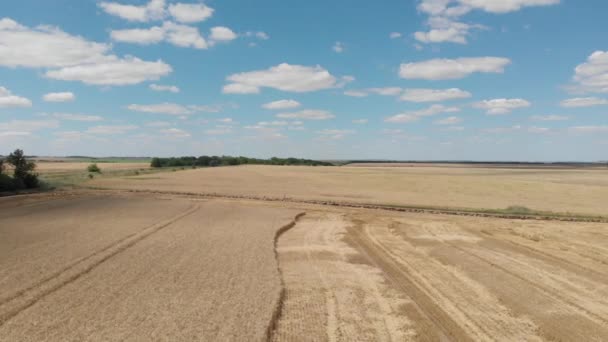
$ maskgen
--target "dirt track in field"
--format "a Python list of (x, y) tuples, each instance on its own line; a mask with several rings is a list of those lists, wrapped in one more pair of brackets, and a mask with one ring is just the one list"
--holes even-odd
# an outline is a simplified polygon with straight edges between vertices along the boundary
[(449, 218), (427, 215), (392, 215), (358, 211), (346, 213), (334, 212), (309, 214), (279, 240), (279, 258), (286, 285), (286, 297), (280, 321), (274, 335), (275, 341), (391, 341), (466, 340), (532, 341), (536, 340), (599, 341), (608, 339), (608, 251), (605, 244), (607, 233), (603, 224), (531, 222), (473, 218)]
[[(3, 209), (0, 219), (1, 268), (0, 341), (158, 340), (171, 341), (213, 340), (252, 341), (265, 340), (276, 314), (282, 290), (274, 252), (275, 235), (280, 228), (290, 224), (298, 212), (293, 210), (240, 205), (232, 203), (127, 197), (100, 197), (95, 196), (63, 201), (32, 203), (12, 208), (9, 216)], [(120, 211), (129, 212), (129, 217), (120, 217)], [(107, 209), (118, 214), (109, 216)]]

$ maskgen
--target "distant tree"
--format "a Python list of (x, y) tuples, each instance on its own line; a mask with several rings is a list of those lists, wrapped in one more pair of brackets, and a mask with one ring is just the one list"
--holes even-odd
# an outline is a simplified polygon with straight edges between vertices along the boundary
[(0, 159), (0, 174), (3, 174), (5, 169), (4, 163), (4, 159)]
[(87, 167), (87, 171), (91, 173), (101, 173), (101, 170), (96, 163), (92, 163)]
[(163, 166), (160, 158), (153, 158), (151, 162), (151, 167), (155, 168), (159, 168)]
[(38, 178), (38, 175), (33, 173), (36, 167), (35, 163), (27, 160), (22, 150), (17, 149), (6, 158), (6, 162), (12, 165), (14, 168), (13, 178), (16, 184), (16, 188), (22, 187), (31, 188), (35, 188), (40, 186)]

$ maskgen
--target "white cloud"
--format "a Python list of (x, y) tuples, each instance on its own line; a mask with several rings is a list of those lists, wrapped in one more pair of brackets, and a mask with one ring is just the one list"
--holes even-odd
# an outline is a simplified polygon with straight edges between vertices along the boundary
[(85, 133), (92, 134), (112, 135), (123, 134), (138, 128), (138, 126), (132, 125), (114, 125), (112, 126), (95, 126), (87, 129)]
[(205, 131), (206, 134), (211, 135), (224, 135), (229, 134), (233, 132), (231, 128), (227, 128), (219, 127), (221, 128), (210, 129)]
[(433, 123), (440, 125), (453, 125), (461, 123), (463, 120), (460, 118), (455, 116), (451, 116), (444, 119), (437, 120)]
[(344, 91), (344, 95), (350, 96), (351, 97), (364, 97), (368, 96), (368, 93), (366, 91), (354, 90), (346, 90), (348, 91)]
[(13, 95), (11, 91), (4, 87), (0, 86), (0, 108), (19, 107), (32, 107), (32, 102), (28, 99), (24, 97)]
[(337, 43), (336, 41), (332, 47), (332, 50), (337, 53), (341, 53), (343, 52), (345, 48), (344, 43), (338, 41)]
[(396, 123), (404, 123), (413, 122), (418, 120), (422, 117), (431, 116), (436, 115), (442, 113), (448, 113), (459, 112), (461, 108), (455, 107), (448, 107), (441, 105), (436, 104), (429, 107), (425, 109), (415, 111), (411, 111), (402, 113), (389, 117), (384, 120), (385, 122)]
[(606, 99), (594, 97), (586, 97), (584, 98), (573, 98), (561, 101), (560, 104), (563, 107), (571, 108), (582, 107), (586, 107), (602, 105), (608, 105), (608, 100)]
[(217, 119), (216, 121), (226, 124), (232, 124), (236, 122), (231, 118), (219, 118), (221, 119)]
[(585, 63), (578, 65), (575, 69), (575, 74), (572, 80), (576, 83), (575, 90), (585, 92), (604, 93), (608, 93), (608, 51), (596, 51), (590, 55)]
[(488, 128), (480, 130), (484, 133), (493, 134), (501, 134), (508, 133), (517, 132), (522, 130), (522, 126), (518, 125), (513, 125), (515, 126), (508, 127), (504, 127)]
[(104, 119), (103, 118), (99, 116), (93, 115), (73, 114), (69, 113), (52, 113), (51, 116), (58, 119), (62, 120), (75, 121), (92, 122), (101, 121)]
[(163, 135), (175, 138), (187, 138), (191, 136), (190, 133), (187, 132), (183, 130), (176, 128), (169, 128), (167, 129), (163, 129), (159, 131)]
[(399, 74), (401, 78), (408, 79), (443, 80), (463, 78), (473, 73), (503, 73), (506, 66), (512, 62), (509, 59), (496, 57), (479, 57), (477, 58), (441, 59), (433, 59), (421, 62), (409, 63), (401, 64)]
[(353, 120), (352, 123), (357, 124), (367, 124), (369, 120), (367, 119), (355, 119), (357, 120)]
[(126, 108), (133, 111), (148, 113), (173, 115), (180, 116), (192, 114), (199, 112), (215, 113), (219, 112), (223, 109), (221, 105), (190, 105), (186, 106), (178, 104), (165, 102), (166, 103), (147, 105), (131, 104)]
[(12, 120), (7, 122), (0, 122), (0, 131), (13, 131), (32, 132), (48, 128), (58, 128), (60, 123), (56, 120)]
[(150, 83), (149, 88), (155, 91), (164, 92), (178, 93), (181, 91), (180, 90), (177, 86), (169, 85), (165, 85), (151, 84)]
[(81, 37), (73, 36), (66, 33), (57, 28), (46, 26), (39, 26), (33, 29), (22, 26), (10, 19), (0, 19), (0, 66), (17, 67), (42, 68), (51, 69), (44, 74), (48, 77), (55, 79), (81, 81), (89, 84), (102, 85), (125, 85), (134, 84), (149, 80), (155, 80), (170, 73), (172, 68), (160, 60), (156, 62), (149, 62), (130, 56), (122, 58), (109, 54), (111, 45), (90, 42)]
[(414, 33), (414, 38), (419, 41), (425, 43), (436, 43), (449, 42), (462, 44), (466, 44), (472, 29), (484, 29), (485, 27), (481, 25), (464, 23), (458, 20), (463, 16), (475, 9), (493, 13), (504, 13), (516, 11), (528, 6), (543, 6), (557, 4), (560, 0), (422, 0), (418, 6), (418, 10), (429, 15), (427, 22), (430, 30), (426, 32), (421, 31)]
[(4, 132), (0, 132), (0, 138), (9, 137), (18, 137), (29, 136), (33, 133), (29, 132), (17, 131), (6, 131)]
[(113, 30), (110, 33), (111, 38), (116, 41), (129, 43), (133, 43), (143, 45), (156, 44), (162, 42), (165, 38), (166, 31), (161, 27), (156, 26), (148, 29), (135, 29)]
[(276, 115), (276, 117), (286, 119), (293, 119), (314, 120), (326, 120), (331, 119), (336, 117), (330, 112), (325, 110), (300, 110), (302, 111), (287, 113), (281, 113)]
[[(248, 31), (243, 35), (246, 37), (254, 37), (260, 40), (266, 40), (270, 39), (269, 35), (265, 32), (261, 31), (254, 32), (256, 31)], [(253, 44), (255, 44), (254, 42)]]
[(439, 102), (449, 100), (461, 99), (468, 98), (472, 96), (469, 92), (456, 88), (452, 88), (448, 89), (406, 89), (402, 95), (401, 94), (400, 100), (404, 101), (415, 102)]
[(172, 67), (160, 60), (153, 62), (144, 61), (135, 57), (128, 56), (122, 59), (115, 57), (105, 62), (100, 63), (67, 67), (56, 70), (46, 71), (45, 76), (49, 78), (67, 81), (80, 81), (87, 84), (96, 85), (113, 85), (117, 86), (124, 85), (132, 85), (151, 80), (156, 80), (172, 72)]
[(538, 127), (532, 126), (534, 127), (529, 127), (527, 130), (528, 133), (539, 134), (545, 134), (550, 133), (553, 131), (549, 128), (543, 127)]
[(10, 67), (30, 67), (34, 68), (43, 67), (61, 67), (87, 63), (91, 63), (103, 60), (110, 49), (109, 45), (87, 41), (81, 37), (69, 35), (57, 28), (48, 26), (39, 26), (34, 29), (27, 28), (8, 18), (0, 19), (0, 65)]
[(260, 93), (260, 89), (258, 86), (236, 83), (232, 83), (224, 86), (222, 90), (223, 94), (256, 94)]
[(266, 87), (291, 92), (308, 92), (331, 88), (338, 86), (337, 79), (326, 70), (319, 65), (315, 66), (289, 65), (291, 64), (283, 63), (268, 69), (234, 74), (227, 77), (227, 79), (230, 83), (224, 87), (224, 93), (259, 93), (261, 87)]
[(76, 97), (75, 96), (72, 92), (58, 92), (56, 93), (50, 93), (46, 94), (43, 96), (43, 100), (47, 102), (69, 102), (74, 101)]
[(398, 32), (391, 32), (389, 35), (390, 38), (393, 39), (401, 38), (402, 36), (402, 34)]
[(403, 90), (402, 88), (398, 87), (384, 87), (382, 88), (370, 88), (366, 90), (370, 92), (370, 93), (374, 93), (379, 95), (388, 96), (395, 96), (400, 94)]
[(561, 0), (458, 0), (462, 5), (492, 13), (505, 13), (518, 11), (525, 7), (540, 6), (546, 6), (559, 4)]
[(502, 98), (500, 99), (485, 100), (473, 104), (473, 107), (485, 110), (488, 115), (498, 115), (507, 114), (516, 109), (528, 107), (532, 104), (524, 99), (515, 98), (517, 99), (508, 99)]
[(569, 129), (574, 132), (579, 133), (608, 133), (608, 126), (576, 126), (574, 127), (570, 127)]
[(164, 41), (180, 47), (189, 47), (199, 49), (208, 49), (208, 44), (196, 27), (178, 24), (171, 22), (164, 22), (162, 26), (155, 26), (148, 29), (135, 29), (115, 30), (111, 31), (111, 36), (114, 41), (144, 45), (156, 44)]
[(569, 117), (565, 116), (557, 115), (535, 115), (530, 117), (530, 119), (534, 121), (562, 121), (569, 120)]
[(160, 103), (162, 104), (144, 105), (132, 104), (126, 107), (130, 110), (141, 112), (158, 114), (179, 115), (184, 115), (193, 113), (192, 109), (178, 104), (170, 103)]
[(337, 140), (342, 139), (345, 137), (356, 133), (356, 131), (347, 129), (324, 129), (316, 132), (321, 140)]
[(237, 37), (236, 33), (233, 32), (230, 28), (221, 26), (219, 26), (211, 28), (210, 38), (212, 41), (212, 43), (217, 42), (227, 42), (236, 39)]
[(142, 6), (126, 5), (115, 2), (100, 2), (98, 6), (108, 14), (119, 17), (128, 21), (145, 22), (153, 20), (161, 20), (165, 15), (165, 0), (152, 0), (147, 4)]
[(166, 127), (171, 126), (171, 123), (162, 121), (153, 121), (145, 124), (145, 126), (150, 127)]
[(301, 106), (301, 104), (297, 101), (290, 99), (283, 99), (285, 100), (280, 100), (267, 103), (261, 106), (263, 107), (263, 108), (272, 110), (287, 109), (291, 109), (296, 108)]
[(214, 13), (214, 9), (209, 7), (202, 3), (196, 4), (177, 3), (169, 5), (168, 10), (171, 15), (176, 20), (183, 23), (192, 23), (201, 22), (206, 20), (210, 18)]

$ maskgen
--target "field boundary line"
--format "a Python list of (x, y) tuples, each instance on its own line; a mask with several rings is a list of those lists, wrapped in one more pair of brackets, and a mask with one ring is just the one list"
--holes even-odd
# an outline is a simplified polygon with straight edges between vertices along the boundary
[[(33, 285), (25, 289), (20, 290), (15, 294), (3, 299), (0, 303), (0, 327), (9, 320), (47, 296), (57, 291), (63, 287), (75, 281), (84, 275), (89, 273), (104, 262), (128, 249), (144, 239), (183, 218), (194, 213), (201, 208), (197, 203), (188, 207), (185, 211), (162, 222), (144, 228), (138, 232), (129, 235), (113, 243), (90, 255), (80, 259), (57, 272)], [(91, 263), (87, 263), (88, 260), (98, 258)]]
[(243, 195), (236, 195), (213, 193), (203, 193), (174, 191), (152, 190), (122, 189), (117, 189), (98, 187), (82, 187), (85, 189), (101, 191), (174, 195), (198, 198), (215, 199), (228, 199), (260, 201), (318, 205), (339, 207), (354, 208), (379, 210), (414, 213), (461, 216), (481, 217), (505, 219), (528, 220), (574, 222), (603, 223), (608, 223), (608, 217), (598, 216), (571, 215), (558, 213), (518, 214), (511, 214), (487, 212), (487, 209), (479, 209), (439, 208), (419, 206), (379, 204), (375, 204), (351, 202), (342, 202), (326, 200), (315, 200), (297, 199), (286, 197), (278, 197)]
[(280, 291), (278, 299), (272, 314), (271, 319), (265, 333), (265, 341), (273, 341), (274, 333), (277, 327), (279, 321), (282, 315), (282, 312), (286, 296), (286, 287), (282, 270), (280, 264), (278, 249), (278, 241), (281, 236), (296, 225), (302, 217), (306, 216), (306, 212), (301, 212), (296, 215), (290, 223), (278, 229), (274, 235), (273, 246), (274, 253), (280, 280)]

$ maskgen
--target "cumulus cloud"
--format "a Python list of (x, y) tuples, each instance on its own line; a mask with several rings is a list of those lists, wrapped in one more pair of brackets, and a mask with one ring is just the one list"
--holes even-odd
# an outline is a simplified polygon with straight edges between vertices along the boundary
[(464, 119), (455, 116), (451, 116), (444, 119), (437, 120), (433, 123), (435, 124), (440, 125), (453, 125), (461, 123), (463, 120)]
[(10, 131), (33, 132), (38, 131), (44, 129), (51, 129), (59, 127), (59, 122), (56, 120), (12, 120), (7, 122), (0, 122), (0, 131)]
[(181, 129), (177, 128), (169, 128), (167, 129), (161, 129), (159, 132), (164, 135), (169, 137), (178, 138), (187, 138), (191, 136), (191, 134)]
[(261, 106), (264, 107), (262, 108), (273, 110), (287, 109), (291, 109), (296, 108), (301, 106), (301, 104), (297, 101), (290, 99), (286, 99), (282, 100), (279, 100), (267, 103)]
[(51, 114), (51, 116), (57, 119), (62, 120), (75, 121), (90, 122), (94, 122), (101, 121), (104, 119), (100, 116), (92, 115), (77, 114), (67, 113), (55, 113)]
[(461, 108), (455, 107), (448, 107), (441, 105), (436, 104), (421, 110), (404, 112), (387, 118), (383, 121), (393, 123), (407, 123), (417, 121), (422, 117), (432, 116), (443, 113), (450, 113), (459, 112)]
[(157, 114), (178, 115), (186, 115), (193, 114), (199, 112), (205, 112), (216, 113), (221, 111), (221, 106), (210, 106), (190, 105), (186, 106), (173, 103), (164, 102), (164, 103), (148, 105), (132, 104), (126, 107), (130, 110), (140, 112)]
[(573, 80), (575, 83), (575, 90), (585, 92), (608, 93), (608, 51), (596, 51), (588, 57), (586, 62), (577, 66), (575, 69), (575, 73)]
[(563, 107), (571, 108), (582, 107), (588, 107), (602, 105), (608, 105), (608, 100), (606, 99), (594, 97), (587, 97), (583, 98), (573, 98), (564, 100), (559, 103)]
[(414, 33), (414, 38), (423, 43), (438, 43), (449, 42), (463, 44), (467, 44), (467, 39), (473, 29), (485, 29), (484, 25), (470, 24), (459, 21), (461, 17), (473, 10), (479, 10), (487, 12), (499, 14), (517, 11), (525, 7), (532, 6), (545, 6), (559, 3), (559, 0), (422, 0), (417, 7), (419, 11), (430, 16), (426, 23), (430, 31), (419, 31)]
[(259, 93), (261, 88), (265, 87), (290, 92), (310, 92), (339, 86), (337, 79), (325, 69), (318, 65), (314, 66), (291, 65), (286, 63), (283, 63), (268, 69), (234, 74), (227, 77), (228, 84), (223, 88), (223, 93), (233, 93), (244, 94)]
[(72, 92), (58, 92), (56, 93), (50, 93), (46, 94), (43, 96), (43, 100), (47, 102), (69, 102), (74, 101), (76, 97), (75, 96)]
[(535, 115), (530, 117), (530, 119), (534, 121), (562, 121), (569, 120), (569, 117), (560, 115)]
[(402, 34), (398, 32), (391, 32), (389, 35), (390, 38), (393, 39), (401, 38), (402, 36)]
[(150, 127), (166, 127), (171, 126), (171, 123), (162, 121), (153, 121), (145, 124), (145, 126)]
[(32, 107), (32, 102), (27, 98), (15, 95), (8, 89), (4, 87), (0, 86), (0, 108), (19, 107)]
[(102, 85), (127, 85), (134, 84), (149, 80), (155, 80), (170, 73), (173, 68), (160, 60), (154, 62), (148, 62), (132, 56), (122, 58), (110, 54), (111, 46), (106, 44), (91, 42), (81, 37), (71, 35), (62, 31), (58, 28), (47, 26), (39, 26), (35, 28), (28, 28), (8, 18), (0, 19), (0, 66), (38, 68), (51, 69), (45, 72), (45, 76), (53, 79), (79, 81), (89, 84)]
[(355, 119), (357, 120), (352, 120), (352, 123), (357, 124), (367, 124), (369, 120), (367, 119)]
[(379, 95), (388, 96), (395, 96), (400, 94), (403, 90), (402, 88), (398, 87), (384, 87), (380, 88), (368, 88), (367, 91), (371, 93), (374, 93)]
[(122, 59), (113, 56), (105, 61), (93, 64), (80, 65), (47, 71), (44, 75), (49, 78), (67, 81), (80, 81), (87, 84), (96, 85), (113, 85), (117, 86), (137, 84), (149, 80), (157, 80), (164, 76), (168, 75), (172, 71), (172, 67), (160, 60), (153, 62), (144, 61), (136, 57), (128, 56)]
[(286, 113), (280, 113), (275, 116), (283, 119), (293, 119), (314, 120), (326, 120), (331, 119), (336, 117), (330, 112), (325, 110), (301, 110), (301, 111)]
[(345, 137), (356, 133), (356, 131), (348, 129), (324, 129), (316, 132), (319, 136), (320, 141), (321, 140), (337, 140), (342, 139)]
[(532, 104), (526, 100), (517, 98), (515, 99), (508, 99), (502, 98), (500, 99), (485, 100), (473, 104), (473, 107), (485, 110), (488, 115), (498, 115), (507, 114), (516, 109), (528, 107)]
[(128, 21), (145, 22), (153, 20), (161, 20), (165, 15), (165, 0), (152, 0), (145, 5), (140, 6), (130, 5), (126, 5), (115, 2), (108, 2), (104, 1), (98, 4), (99, 7), (108, 14), (119, 17)]
[(399, 74), (400, 78), (409, 79), (441, 80), (456, 79), (460, 79), (468, 76), (474, 73), (503, 73), (506, 66), (512, 62), (507, 58), (493, 57), (479, 57), (476, 58), (440, 59), (435, 59), (419, 62), (401, 64)]
[(221, 26), (219, 26), (211, 28), (211, 32), (209, 36), (213, 43), (218, 42), (227, 42), (233, 40), (237, 38), (237, 34), (233, 32), (230, 28)]
[(578, 126), (570, 127), (569, 130), (570, 130), (577, 133), (608, 133), (608, 126), (603, 125), (599, 125), (597, 126)]
[(156, 44), (164, 41), (179, 47), (189, 47), (197, 49), (207, 49), (209, 45), (196, 27), (195, 27), (168, 22), (164, 22), (162, 26), (156, 26), (146, 29), (135, 29), (115, 30), (111, 31), (111, 38), (116, 41), (143, 45)]
[(150, 89), (155, 91), (164, 92), (179, 93), (180, 91), (180, 89), (176, 86), (170, 85), (166, 85), (150, 84), (149, 87)]
[(111, 125), (107, 126), (96, 126), (88, 128), (85, 132), (89, 134), (113, 135), (123, 134), (138, 128), (138, 126), (132, 125)]
[(402, 95), (400, 96), (400, 100), (404, 101), (415, 102), (439, 102), (449, 100), (469, 98), (472, 96), (469, 92), (456, 88), (450, 88), (448, 89), (406, 89)]
[(201, 22), (206, 20), (210, 18), (214, 13), (214, 9), (211, 8), (202, 3), (196, 4), (177, 3), (169, 5), (168, 10), (171, 15), (176, 20), (183, 23), (192, 23)]

